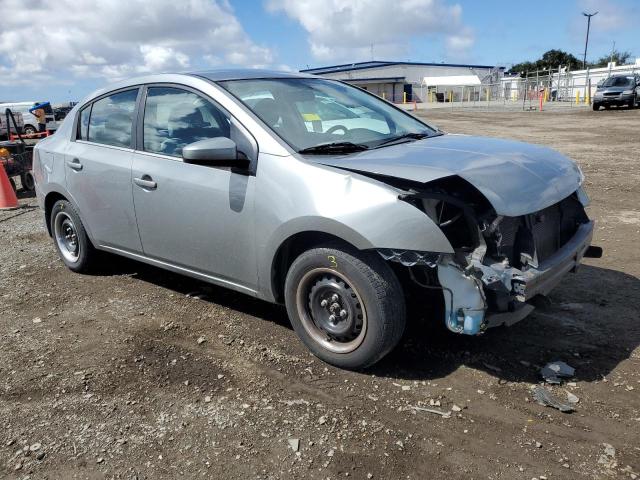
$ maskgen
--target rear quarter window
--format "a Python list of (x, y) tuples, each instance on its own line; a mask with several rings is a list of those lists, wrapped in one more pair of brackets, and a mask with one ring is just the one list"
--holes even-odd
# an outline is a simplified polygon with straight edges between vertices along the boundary
[(80, 113), (78, 124), (77, 139), (82, 140), (88, 140), (88, 132), (89, 120), (91, 109), (91, 104), (83, 109)]

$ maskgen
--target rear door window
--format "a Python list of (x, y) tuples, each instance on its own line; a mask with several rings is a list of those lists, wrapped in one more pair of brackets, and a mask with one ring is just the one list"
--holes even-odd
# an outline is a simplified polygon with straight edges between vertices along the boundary
[(87, 137), (89, 141), (102, 144), (129, 148), (132, 147), (132, 135), (133, 119), (138, 91), (137, 87), (136, 89), (119, 92), (103, 98), (95, 102), (91, 110)]

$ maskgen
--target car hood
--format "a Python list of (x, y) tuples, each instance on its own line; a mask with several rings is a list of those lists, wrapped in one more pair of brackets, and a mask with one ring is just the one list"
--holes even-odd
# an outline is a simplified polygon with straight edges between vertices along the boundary
[(361, 173), (397, 178), (423, 183), (450, 176), (457, 175), (473, 185), (488, 199), (499, 215), (517, 216), (535, 212), (558, 202), (577, 190), (581, 182), (581, 173), (576, 164), (564, 155), (545, 147), (519, 142), (491, 138), (448, 134), (417, 141), (340, 156), (306, 156), (309, 161)]

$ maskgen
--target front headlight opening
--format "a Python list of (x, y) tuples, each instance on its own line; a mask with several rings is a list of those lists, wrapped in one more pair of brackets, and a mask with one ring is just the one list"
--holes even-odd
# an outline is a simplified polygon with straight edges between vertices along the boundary
[(469, 213), (461, 206), (448, 202), (443, 199), (437, 199), (425, 198), (423, 201), (423, 207), (425, 212), (442, 231), (451, 244), (454, 249), (474, 249), (477, 245), (477, 235), (478, 227), (469, 217)]

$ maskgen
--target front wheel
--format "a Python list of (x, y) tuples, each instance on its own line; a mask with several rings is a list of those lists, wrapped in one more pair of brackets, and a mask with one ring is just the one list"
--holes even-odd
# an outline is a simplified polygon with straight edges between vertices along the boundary
[(285, 283), (285, 301), (288, 314), (295, 331), (308, 348), (319, 358), (335, 366), (348, 369), (362, 369), (375, 363), (394, 348), (402, 337), (406, 321), (406, 308), (401, 285), (390, 267), (375, 252), (361, 252), (351, 248), (335, 247), (331, 245), (310, 250), (303, 253), (295, 260), (288, 271)]
[(25, 125), (23, 129), (23, 133), (26, 135), (30, 135), (36, 133), (36, 128), (30, 125)]
[(592, 107), (594, 111), (598, 111), (600, 108), (600, 104), (594, 102), (592, 106)]

